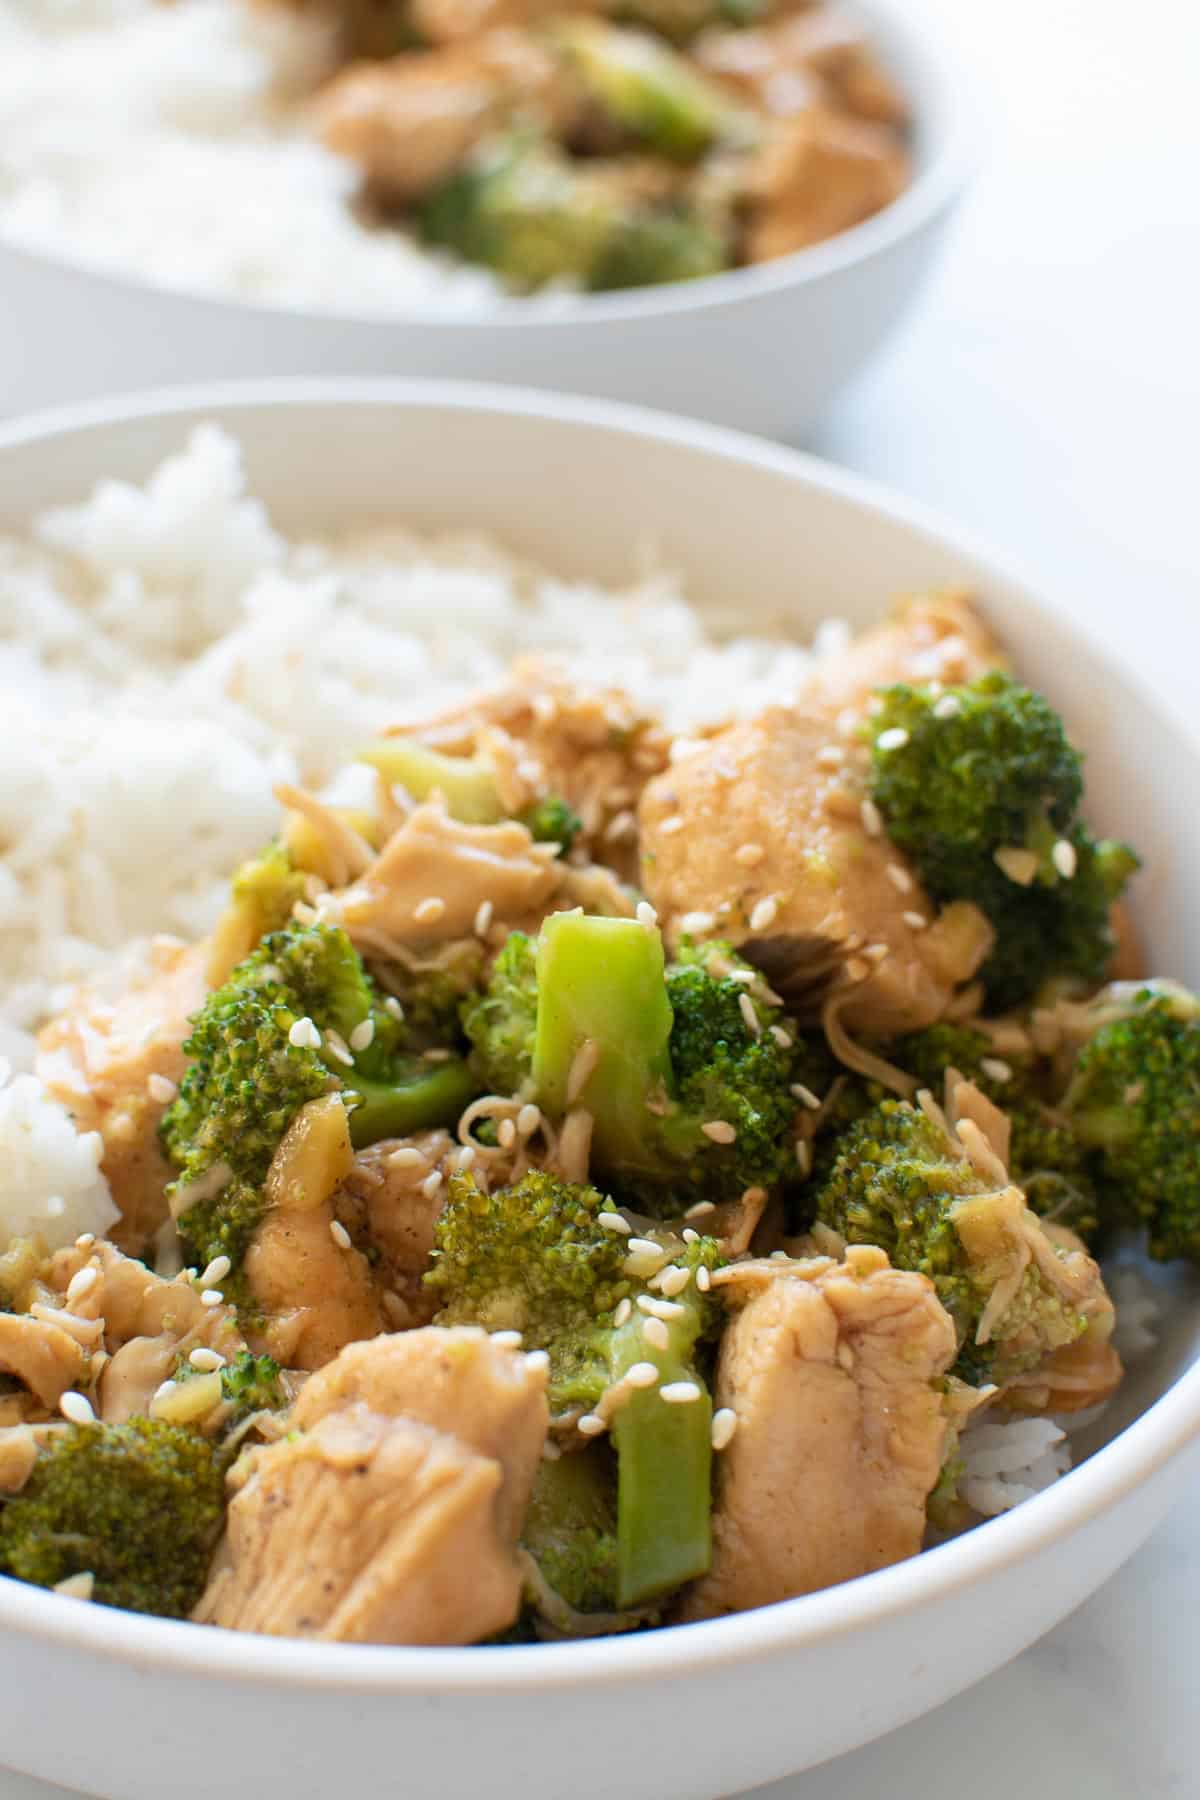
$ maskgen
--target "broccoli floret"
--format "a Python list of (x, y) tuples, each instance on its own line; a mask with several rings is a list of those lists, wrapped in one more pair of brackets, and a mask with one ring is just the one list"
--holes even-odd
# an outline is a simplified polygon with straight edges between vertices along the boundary
[(815, 1197), (816, 1217), (852, 1243), (877, 1245), (887, 1253), (894, 1266), (927, 1275), (954, 1322), (961, 1351), (956, 1373), (966, 1381), (1001, 1380), (1037, 1363), (1055, 1349), (1080, 1337), (1087, 1321), (1046, 1278), (1035, 1259), (1029, 1261), (1017, 1289), (981, 1345), (976, 1337), (995, 1288), (1011, 1273), (1011, 1259), (995, 1251), (1001, 1232), (987, 1230), (989, 1209), (1013, 1205), (1006, 1195), (993, 1193), (968, 1160), (954, 1152), (940, 1128), (922, 1112), (903, 1102), (884, 1100), (838, 1139), (837, 1154)]
[(946, 1068), (953, 1067), (971, 1081), (1007, 1116), (1011, 1131), (1008, 1167), (1036, 1214), (1069, 1227), (1090, 1243), (1099, 1228), (1098, 1200), (1087, 1151), (1065, 1117), (1045, 1100), (1048, 1074), (1032, 1055), (998, 1058), (987, 1035), (968, 1026), (942, 1023), (895, 1041), (887, 1051), (896, 1064), (941, 1099)]
[(49, 1588), (76, 1574), (92, 1573), (95, 1601), (133, 1611), (184, 1619), (200, 1597), (224, 1512), (224, 1464), (218, 1449), (199, 1434), (159, 1421), (136, 1417), (123, 1425), (96, 1423), (70, 1426), (42, 1450), (22, 1491), (0, 1509), (0, 1569), (18, 1579)]
[(1166, 982), (1139, 987), (1120, 983), (1094, 1002), (1095, 1029), (1078, 1055), (1061, 1108), (1078, 1140), (1093, 1154), (1103, 1193), (1106, 1215), (1111, 1222), (1147, 1226), (1151, 1253), (1158, 1259), (1200, 1258), (1200, 1000), (1182, 988)]
[(1109, 908), (1138, 864), (1133, 852), (1116, 843), (1094, 841), (1077, 815), (1083, 792), (1082, 758), (1066, 737), (1061, 720), (1043, 697), (997, 671), (959, 688), (891, 686), (869, 724), (873, 739), (871, 793), (893, 841), (911, 856), (930, 895), (939, 902), (970, 900), (980, 907), (997, 931), (997, 944), (981, 972), (991, 1005), (1000, 1011), (1025, 999), (1052, 975), (1070, 975), (1088, 983), (1101, 980), (1112, 956)]
[(219, 972), (217, 979), (244, 959), (269, 933), (283, 928), (291, 918), (294, 905), (305, 898), (307, 878), (303, 870), (297, 869), (287, 848), (276, 840), (256, 857), (243, 863), (233, 875), (230, 904), (215, 927), (210, 966)]
[[(618, 1460), (617, 1525), (617, 1605), (639, 1605), (706, 1570), (710, 1556), (711, 1402), (695, 1361), (697, 1343), (719, 1320), (715, 1303), (691, 1281), (668, 1312), (665, 1346), (646, 1337), (647, 1315), (635, 1301), (654, 1298), (642, 1277), (631, 1272), (626, 1235), (599, 1222), (613, 1208), (595, 1189), (571, 1184), (534, 1170), (513, 1186), (485, 1195), (466, 1174), (452, 1177), (447, 1203), (435, 1227), (435, 1242), (426, 1284), (442, 1302), (437, 1324), (472, 1324), (521, 1331), (526, 1349), (544, 1349), (550, 1360), (549, 1399), (555, 1417), (590, 1414), (634, 1365), (652, 1363), (659, 1374), (653, 1391), (626, 1386), (611, 1429)], [(715, 1241), (665, 1241), (661, 1255), (689, 1268), (718, 1266), (721, 1258)], [(688, 1405), (663, 1405), (659, 1385), (695, 1381), (700, 1395)]]
[(548, 1585), (577, 1612), (614, 1612), (617, 1607), (617, 1466), (611, 1450), (603, 1443), (593, 1443), (581, 1452), (564, 1455), (540, 1465), (522, 1530), (522, 1543), (537, 1562)]
[[(206, 1000), (183, 1047), (190, 1063), (177, 1097), (165, 1111), (161, 1129), (165, 1150), (179, 1173), (174, 1192), (200, 1185), (197, 1198), (177, 1220), (187, 1252), (199, 1266), (224, 1253), (238, 1269), (265, 1207), (263, 1187), (272, 1158), (292, 1117), (305, 1103), (339, 1087), (346, 1092), (352, 1140), (358, 1147), (430, 1125), (452, 1122), (475, 1091), (473, 1076), (457, 1058), (434, 1064), (402, 1052), (405, 1026), (381, 1005), (345, 932), (326, 923), (273, 932)], [(294, 1043), (291, 1029), (306, 1017), (317, 1027), (317, 1043), (305, 1033)], [(352, 1053), (344, 1047), (369, 1023), (372, 1034), (369, 1045)]]
[(548, 794), (533, 803), (517, 815), (518, 821), (526, 827), (536, 842), (558, 843), (564, 855), (569, 851), (582, 828), (582, 820), (561, 796)]
[(720, 137), (731, 135), (741, 118), (728, 93), (658, 37), (643, 31), (618, 28), (600, 19), (579, 17), (560, 23), (553, 37), (588, 100), (625, 136), (672, 160), (691, 163), (704, 154)]
[[(266, 1353), (257, 1355), (247, 1350), (241, 1352), (220, 1370), (221, 1397), (226, 1409), (221, 1420), (223, 1431), (231, 1431), (254, 1413), (282, 1410), (288, 1403), (278, 1363)], [(187, 1358), (182, 1358), (174, 1371), (173, 1380), (180, 1385), (202, 1374)]]
[(471, 1046), (470, 1064), (483, 1090), (507, 1096), (521, 1096), (532, 1084), (533, 1050), (537, 1016), (536, 943), (522, 932), (512, 932), (495, 960), (485, 989), (462, 1003), (461, 1023)]

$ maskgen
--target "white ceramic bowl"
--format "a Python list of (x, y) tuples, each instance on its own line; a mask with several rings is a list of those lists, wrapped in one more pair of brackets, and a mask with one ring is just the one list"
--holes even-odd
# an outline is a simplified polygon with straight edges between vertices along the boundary
[(266, 307), (171, 289), (0, 242), (0, 414), (184, 380), (361, 373), (499, 380), (662, 406), (782, 437), (805, 429), (871, 354), (907, 308), (934, 256), (966, 173), (962, 81), (945, 60), (934, 29), (901, 0), (864, 0), (863, 11), (890, 66), (913, 101), (916, 179), (899, 199), (875, 218), (816, 247), (765, 265), (692, 282), (581, 298), (556, 311), (515, 297), (478, 316), (445, 316), (432, 307), (391, 318)]
[[(221, 1788), (267, 1800), (381, 1799), (400, 1793), (463, 1800), (490, 1794), (527, 1800), (710, 1800), (821, 1761), (917, 1716), (993, 1670), (1070, 1612), (1143, 1541), (1178, 1493), (1200, 1424), (1199, 1306), (1179, 1308), (1155, 1356), (1134, 1370), (1105, 1423), (1110, 1440), (1050, 1491), (970, 1534), (897, 1567), (801, 1600), (698, 1626), (571, 1646), (453, 1650), (333, 1647), (258, 1638), (133, 1617), (0, 1579), (0, 1758), (24, 1770), (118, 1800), (205, 1800)], [(560, 570), (617, 582), (630, 575), (634, 545), (652, 540), (700, 605), (746, 622), (786, 622), (801, 630), (832, 612), (865, 626), (897, 591), (953, 581), (972, 584), (1029, 678), (1049, 691), (1088, 743), (1091, 810), (1100, 827), (1125, 831), (1147, 854), (1139, 914), (1158, 968), (1200, 986), (1200, 839), (1183, 806), (1200, 788), (1200, 756), (1100, 654), (991, 560), (915, 508), (811, 459), (720, 430), (597, 403), (437, 384), (310, 384), (200, 392), (79, 411), (0, 430), (0, 528), (21, 528), (38, 508), (79, 499), (101, 476), (142, 480), (200, 418), (217, 417), (243, 443), (251, 486), (282, 525), (313, 531), (391, 515), (429, 526), (464, 525), (495, 532)]]

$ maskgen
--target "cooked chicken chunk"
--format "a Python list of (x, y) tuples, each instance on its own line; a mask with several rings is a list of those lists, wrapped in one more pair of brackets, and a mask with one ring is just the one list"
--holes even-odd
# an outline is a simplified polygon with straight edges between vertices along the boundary
[(292, 1412), (293, 1436), (248, 1458), (248, 1474), (229, 1511), (228, 1538), (196, 1617), (237, 1629), (341, 1641), (464, 1645), (501, 1630), (517, 1617), (521, 1590), (516, 1544), (548, 1426), (544, 1370), (517, 1351), (497, 1346), (478, 1329), (424, 1329), (353, 1346), (306, 1385)]
[(80, 1131), (99, 1131), (104, 1145), (102, 1167), (122, 1217), (111, 1235), (130, 1254), (140, 1254), (168, 1214), (164, 1191), (173, 1173), (161, 1152), (157, 1125), (186, 1066), (181, 1044), (188, 1035), (190, 1018), (205, 998), (205, 945), (187, 947), (166, 939), (153, 943), (147, 973), (113, 1002), (82, 989), (68, 1012), (43, 1027), (36, 1070), (50, 1091), (72, 1112)]
[(729, 1292), (743, 1304), (721, 1341), (715, 1403), (736, 1413), (736, 1435), (718, 1460), (713, 1567), (684, 1600), (683, 1615), (688, 1621), (764, 1605), (833, 1585), (912, 1556), (921, 1548), (927, 1497), (938, 1479), (947, 1431), (938, 1382), (957, 1354), (954, 1327), (925, 1277), (891, 1269), (882, 1250), (849, 1250), (845, 1262), (735, 1264), (728, 1272)]
[(925, 930), (935, 911), (906, 861), (883, 836), (823, 718), (776, 706), (716, 735), (649, 784), (640, 807), (643, 884), (670, 938), (716, 936), (731, 939), (800, 1010), (814, 1012), (835, 988), (845, 1023), (882, 1034), (919, 1029), (942, 1015), (958, 983), (969, 980), (991, 946), (983, 920), (975, 934)]
[(80, 1343), (59, 1325), (48, 1320), (19, 1314), (0, 1313), (0, 1372), (20, 1380), (44, 1407), (54, 1409), (64, 1392), (77, 1386), (86, 1366), (86, 1354)]
[(471, 935), (480, 907), (487, 901), (494, 920), (511, 922), (544, 908), (563, 880), (552, 846), (535, 844), (524, 826), (511, 821), (493, 825), (471, 825), (452, 818), (438, 799), (415, 808), (357, 882), (340, 894), (330, 913), (364, 952), (380, 951), (385, 955), (423, 950)]
[(884, 208), (902, 192), (909, 179), (909, 162), (894, 133), (884, 126), (816, 106), (782, 122), (769, 135), (748, 173), (745, 192), (747, 219), (744, 241), (745, 260), (754, 264), (805, 248), (863, 221)]
[(447, 1198), (444, 1179), (429, 1192), (430, 1178), (435, 1172), (445, 1178), (456, 1165), (460, 1148), (444, 1130), (418, 1133), (402, 1142), (388, 1139), (357, 1154), (353, 1169), (333, 1201), (338, 1218), (350, 1228), (360, 1232), (379, 1253), (381, 1274), (385, 1285), (383, 1304), (390, 1326), (407, 1327), (428, 1322), (438, 1305), (421, 1284), (434, 1244), (434, 1227)]
[(251, 1292), (267, 1318), (261, 1334), (263, 1345), (278, 1362), (296, 1370), (317, 1370), (331, 1361), (346, 1345), (378, 1335), (385, 1327), (380, 1291), (365, 1255), (336, 1241), (331, 1230), (336, 1216), (332, 1201), (308, 1208), (273, 1208), (265, 1215), (245, 1256), (244, 1271)]
[(332, 81), (315, 102), (314, 124), (327, 146), (359, 165), (372, 191), (392, 204), (414, 203), (452, 175), (481, 138), (519, 113), (539, 115), (555, 128), (569, 116), (572, 104), (557, 61), (533, 40), (516, 31), (501, 30), (442, 49), (394, 57), (385, 63), (353, 64)]
[(966, 683), (993, 669), (1006, 667), (1005, 655), (965, 591), (950, 590), (910, 598), (884, 623), (859, 635), (843, 653), (818, 664), (803, 698), (806, 707), (847, 715), (846, 724), (853, 730), (876, 689), (899, 683), (918, 684), (936, 680), (948, 685)]
[(904, 127), (909, 112), (903, 95), (881, 64), (860, 26), (830, 7), (805, 11), (759, 27), (708, 32), (697, 42), (694, 53), (701, 66), (735, 86), (769, 115), (786, 116), (823, 103), (879, 124)]

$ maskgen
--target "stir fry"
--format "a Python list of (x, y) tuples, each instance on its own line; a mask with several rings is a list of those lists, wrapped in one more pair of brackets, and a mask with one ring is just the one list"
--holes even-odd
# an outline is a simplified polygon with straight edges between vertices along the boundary
[(82, 1129), (99, 1132), (113, 1221), (58, 1249), (20, 1237), (0, 1257), (0, 1569), (20, 1579), (108, 1605), (249, 1631), (350, 1642), (488, 1645), (638, 1631), (792, 1599), (918, 1554), (928, 1535), (979, 1522), (959, 1489), (971, 1427), (1083, 1413), (1107, 1401), (1123, 1377), (1100, 1254), (1134, 1231), (1157, 1259), (1200, 1258), (1200, 1007), (1180, 985), (1146, 976), (1123, 897), (1139, 859), (1088, 825), (1080, 754), (1050, 703), (1022, 683), (967, 598), (920, 596), (814, 672), (793, 703), (685, 739), (616, 691), (583, 691), (546, 660), (521, 662), (501, 689), (362, 747), (360, 805), (283, 784), (278, 838), (233, 875), (227, 911), (203, 942), (157, 941), (122, 994), (86, 988), (41, 1033), (40, 1075)]

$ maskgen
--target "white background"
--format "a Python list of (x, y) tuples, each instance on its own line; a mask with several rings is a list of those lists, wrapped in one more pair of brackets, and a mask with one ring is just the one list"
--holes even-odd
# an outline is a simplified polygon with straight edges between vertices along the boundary
[[(813, 447), (938, 506), (996, 545), (1162, 691), (1164, 703), (1195, 731), (1200, 647), (1200, 455), (1200, 12), (1186, 0), (924, 0), (944, 18), (979, 97), (983, 163), (947, 259), (913, 320), (817, 436)], [(981, 1687), (873, 1747), (764, 1791), (766, 1800), (1052, 1800), (1189, 1800), (1200, 1793), (1200, 1550), (1192, 1522), (1200, 1508), (1200, 1484), (1144, 1552), (1064, 1626)], [(0, 1800), (50, 1800), (57, 1791), (0, 1771)]]

